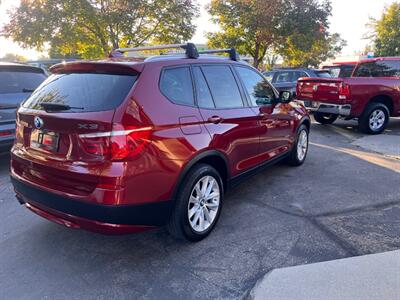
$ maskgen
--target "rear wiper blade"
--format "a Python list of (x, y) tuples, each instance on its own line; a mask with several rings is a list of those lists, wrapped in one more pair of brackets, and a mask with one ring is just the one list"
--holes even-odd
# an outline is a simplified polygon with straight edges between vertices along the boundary
[(22, 90), (23, 93), (32, 93), (36, 90), (34, 89), (32, 89), (24, 88)]
[(85, 108), (81, 107), (75, 107), (64, 104), (54, 103), (48, 103), (44, 102), (39, 104), (46, 110), (44, 111), (63, 111), (67, 110), (76, 109), (82, 110)]

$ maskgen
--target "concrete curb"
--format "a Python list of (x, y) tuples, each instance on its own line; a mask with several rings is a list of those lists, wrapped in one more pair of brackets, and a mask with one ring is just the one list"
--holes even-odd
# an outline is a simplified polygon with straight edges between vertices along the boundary
[(256, 283), (254, 287), (244, 298), (250, 300), (287, 300), (291, 299), (302, 300), (312, 300), (316, 299), (333, 300), (361, 299), (368, 300), (400, 300), (400, 250), (376, 254), (368, 255), (312, 264), (285, 268), (272, 270)]

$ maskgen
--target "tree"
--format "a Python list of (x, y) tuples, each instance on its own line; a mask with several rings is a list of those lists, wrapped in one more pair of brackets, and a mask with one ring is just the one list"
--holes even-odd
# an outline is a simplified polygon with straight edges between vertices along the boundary
[(12, 53), (6, 53), (1, 59), (0, 57), (0, 61), (15, 62), (26, 62), (27, 60), (27, 58), (21, 55), (16, 54)]
[(276, 39), (276, 29), (280, 23), (280, 7), (282, 4), (282, 0), (273, 0), (269, 1), (259, 0), (233, 0), (229, 1), (221, 0), (212, 0), (208, 8), (208, 11), (212, 17), (212, 21), (220, 26), (221, 31), (214, 33), (208, 33), (208, 42), (209, 46), (219, 48), (235, 47), (242, 54), (250, 55), (253, 59), (255, 67), (258, 67), (262, 62), (268, 50), (272, 48)]
[(345, 40), (341, 39), (339, 34), (330, 34), (328, 31), (329, 24), (328, 19), (331, 14), (331, 6), (330, 1), (304, 0), (285, 0), (283, 9), (284, 14), (279, 36), (283, 37), (276, 47), (278, 53), (282, 56), (286, 65), (296, 67), (302, 66), (306, 67), (311, 66), (316, 67), (322, 62), (333, 57), (340, 52), (345, 44)]
[(1, 34), (7, 38), (10, 38), (26, 47), (32, 47), (42, 51), (49, 44), (55, 53), (79, 55), (85, 58), (97, 58), (106, 55), (113, 48), (142, 45), (146, 43), (172, 43), (185, 41), (193, 35), (195, 28), (192, 21), (198, 14), (198, 7), (194, 0), (118, 0), (21, 0), (20, 6), (10, 12), (10, 22), (3, 27)]
[(372, 34), (366, 37), (372, 39), (372, 47), (374, 51), (376, 56), (400, 56), (400, 3), (394, 3), (385, 9), (380, 19), (372, 19), (369, 25), (372, 30)]
[[(345, 43), (338, 34), (330, 34), (327, 30), (329, 25), (328, 18), (331, 14), (331, 6), (329, 0), (321, 2), (317, 0), (233, 0), (229, 1), (219, 0), (212, 0), (209, 9), (213, 21), (221, 26), (221, 31), (208, 34), (210, 46), (223, 47), (236, 47), (240, 53), (252, 56), (254, 61), (254, 66), (258, 67), (264, 61), (266, 56), (271, 57), (270, 52), (280, 55), (288, 66), (315, 66), (339, 52)], [(267, 65), (271, 63), (267, 61)]]

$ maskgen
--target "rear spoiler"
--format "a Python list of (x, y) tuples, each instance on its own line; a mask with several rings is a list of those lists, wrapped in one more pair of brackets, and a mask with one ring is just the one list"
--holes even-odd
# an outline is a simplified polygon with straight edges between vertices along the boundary
[(81, 73), (85, 72), (92, 73), (108, 73), (115, 74), (130, 75), (134, 74), (139, 73), (143, 70), (143, 63), (132, 62), (128, 63), (123, 63), (106, 61), (73, 61), (75, 62), (61, 63), (52, 66), (49, 70), (53, 73)]

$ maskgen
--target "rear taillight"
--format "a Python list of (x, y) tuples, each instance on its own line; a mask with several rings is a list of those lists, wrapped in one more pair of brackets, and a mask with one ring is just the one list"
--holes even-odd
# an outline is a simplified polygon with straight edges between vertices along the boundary
[(0, 131), (0, 137), (11, 136), (15, 133), (14, 132), (10, 130), (5, 130), (7, 131)]
[(83, 150), (87, 153), (92, 155), (105, 157), (109, 154), (110, 150), (110, 137), (108, 136), (101, 136), (97, 137), (93, 136), (88, 136), (90, 137), (80, 137)]
[(123, 126), (119, 124), (114, 124), (112, 132), (105, 132), (85, 134), (79, 135), (83, 150), (89, 154), (102, 157), (114, 161), (119, 161), (132, 159), (142, 152), (143, 150), (150, 141), (150, 136), (152, 131), (152, 127)]
[(339, 99), (343, 100), (350, 99), (351, 94), (350, 87), (350, 86), (344, 83), (341, 83), (339, 87)]

